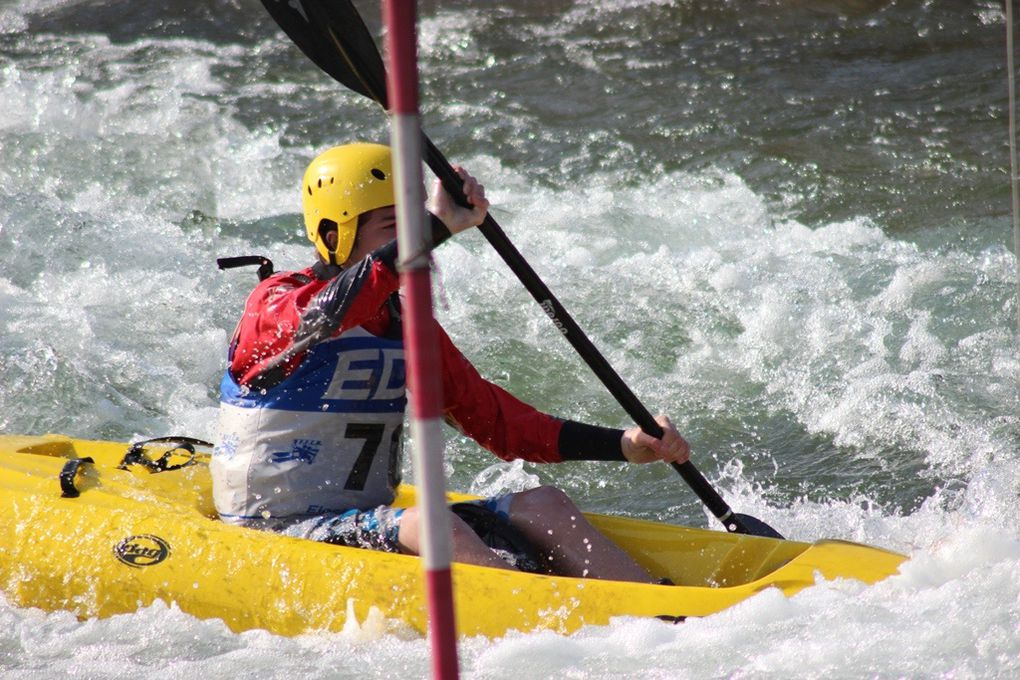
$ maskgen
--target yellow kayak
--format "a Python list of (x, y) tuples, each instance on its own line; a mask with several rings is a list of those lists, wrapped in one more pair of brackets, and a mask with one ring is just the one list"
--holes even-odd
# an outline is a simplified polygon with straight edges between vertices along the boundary
[[(199, 618), (220, 618), (234, 631), (261, 628), (283, 636), (318, 630), (339, 631), (352, 615), (362, 623), (372, 610), (424, 633), (426, 612), (419, 560), (415, 557), (323, 544), (227, 525), (218, 521), (212, 504), (207, 451), (193, 452), (169, 442), (132, 448), (129, 444), (74, 439), (58, 435), (0, 437), (0, 590), (13, 605), (71, 611), (83, 618), (127, 613), (162, 599)], [(457, 624), (460, 635), (498, 637), (511, 630), (572, 632), (584, 625), (604, 625), (614, 616), (662, 617), (671, 620), (714, 614), (770, 587), (791, 596), (817, 579), (853, 578), (871, 584), (895, 573), (906, 557), (886, 550), (832, 539), (810, 543), (742, 535), (599, 515), (587, 517), (652, 573), (670, 578), (677, 586), (651, 585), (538, 575), (466, 565), (453, 566)], [(414, 488), (403, 486), (397, 504), (414, 504)]]

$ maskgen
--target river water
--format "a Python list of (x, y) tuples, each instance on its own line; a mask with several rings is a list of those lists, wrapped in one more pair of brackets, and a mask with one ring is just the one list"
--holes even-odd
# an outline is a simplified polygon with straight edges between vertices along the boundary
[[(1020, 367), (1009, 205), (1004, 16), (998, 2), (520, 0), (512, 3), (422, 2), (420, 28), (424, 126), (438, 146), (484, 181), (504, 230), (647, 406), (670, 414), (692, 444), (695, 462), (736, 510), (757, 516), (795, 539), (837, 537), (887, 547), (910, 555), (900, 574), (872, 587), (825, 582), (787, 601), (768, 592), (718, 615), (680, 625), (625, 618), (566, 637), (544, 632), (462, 642), (462, 674), (475, 678), (1016, 677), (1020, 672)], [(287, 269), (306, 266), (311, 252), (302, 235), (297, 184), (307, 160), (328, 145), (352, 139), (387, 139), (384, 113), (322, 75), (284, 38), (257, 2), (25, 0), (0, 5), (0, 431), (126, 440), (173, 433), (212, 438), (226, 341), (254, 279), (253, 271), (218, 272), (216, 257), (260, 253)], [(89, 621), (12, 606), (0, 598), (0, 671), (5, 678), (88, 677), (322, 678), (419, 677), (428, 673), (428, 645), (369, 621), (340, 633), (285, 639), (257, 631), (238, 635), (160, 604), (129, 615)], [(616, 427), (629, 421), (479, 235), (466, 233), (436, 251), (438, 315), (464, 353), (490, 378), (549, 413)], [(702, 526), (715, 523), (669, 467), (585, 463), (542, 467), (500, 462), (449, 432), (450, 486), (482, 493), (555, 482), (589, 510)], [(362, 3), (367, 22), (378, 29), (378, 8)]]

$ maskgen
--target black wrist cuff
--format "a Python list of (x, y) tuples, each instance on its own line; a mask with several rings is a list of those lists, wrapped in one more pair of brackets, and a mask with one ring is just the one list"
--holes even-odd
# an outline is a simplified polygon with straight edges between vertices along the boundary
[(615, 461), (625, 461), (621, 448), (622, 430), (584, 424), (569, 420), (565, 420), (560, 431), (558, 442), (559, 453), (562, 460)]

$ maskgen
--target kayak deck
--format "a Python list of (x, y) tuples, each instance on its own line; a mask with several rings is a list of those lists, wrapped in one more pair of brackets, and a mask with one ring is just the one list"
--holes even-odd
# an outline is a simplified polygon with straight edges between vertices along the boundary
[[(371, 609), (425, 632), (425, 605), (418, 557), (328, 545), (227, 525), (215, 518), (206, 454), (200, 452), (189, 465), (155, 473), (138, 464), (117, 470), (130, 446), (126, 443), (78, 440), (58, 435), (32, 436), (0, 436), (0, 511), (9, 519), (0, 531), (0, 589), (15, 605), (72, 611), (85, 618), (133, 611), (158, 599), (176, 603), (184, 611), (202, 618), (222, 618), (234, 631), (260, 627), (285, 636), (311, 630), (340, 630), (351, 614), (363, 621)], [(823, 578), (854, 578), (870, 584), (895, 573), (906, 557), (885, 550), (841, 541), (802, 542), (733, 534), (588, 513), (586, 517), (653, 574), (670, 578), (676, 587), (538, 575), (459, 564), (453, 565), (458, 629), (462, 635), (501, 636), (509, 630), (549, 629), (566, 633), (588, 624), (606, 624), (610, 617), (624, 615), (678, 618), (713, 614), (766, 589), (777, 588), (789, 596)], [(77, 498), (63, 497), (59, 478), (70, 460), (85, 457), (94, 462), (80, 465), (74, 480)], [(171, 468), (190, 459), (182, 450), (172, 450), (166, 459)], [(397, 504), (414, 504), (414, 488), (402, 485)], [(145, 448), (150, 460), (174, 447), (154, 444)], [(469, 497), (451, 493), (451, 501)]]

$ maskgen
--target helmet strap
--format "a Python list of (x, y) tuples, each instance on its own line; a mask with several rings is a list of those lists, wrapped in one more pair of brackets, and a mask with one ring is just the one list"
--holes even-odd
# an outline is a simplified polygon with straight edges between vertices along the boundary
[(328, 236), (332, 231), (334, 238), (338, 238), (338, 227), (337, 223), (329, 219), (324, 218), (320, 221), (318, 229), (320, 240), (325, 246), (328, 257), (328, 263), (335, 266), (338, 265), (336, 255), (335, 242), (331, 247)]

